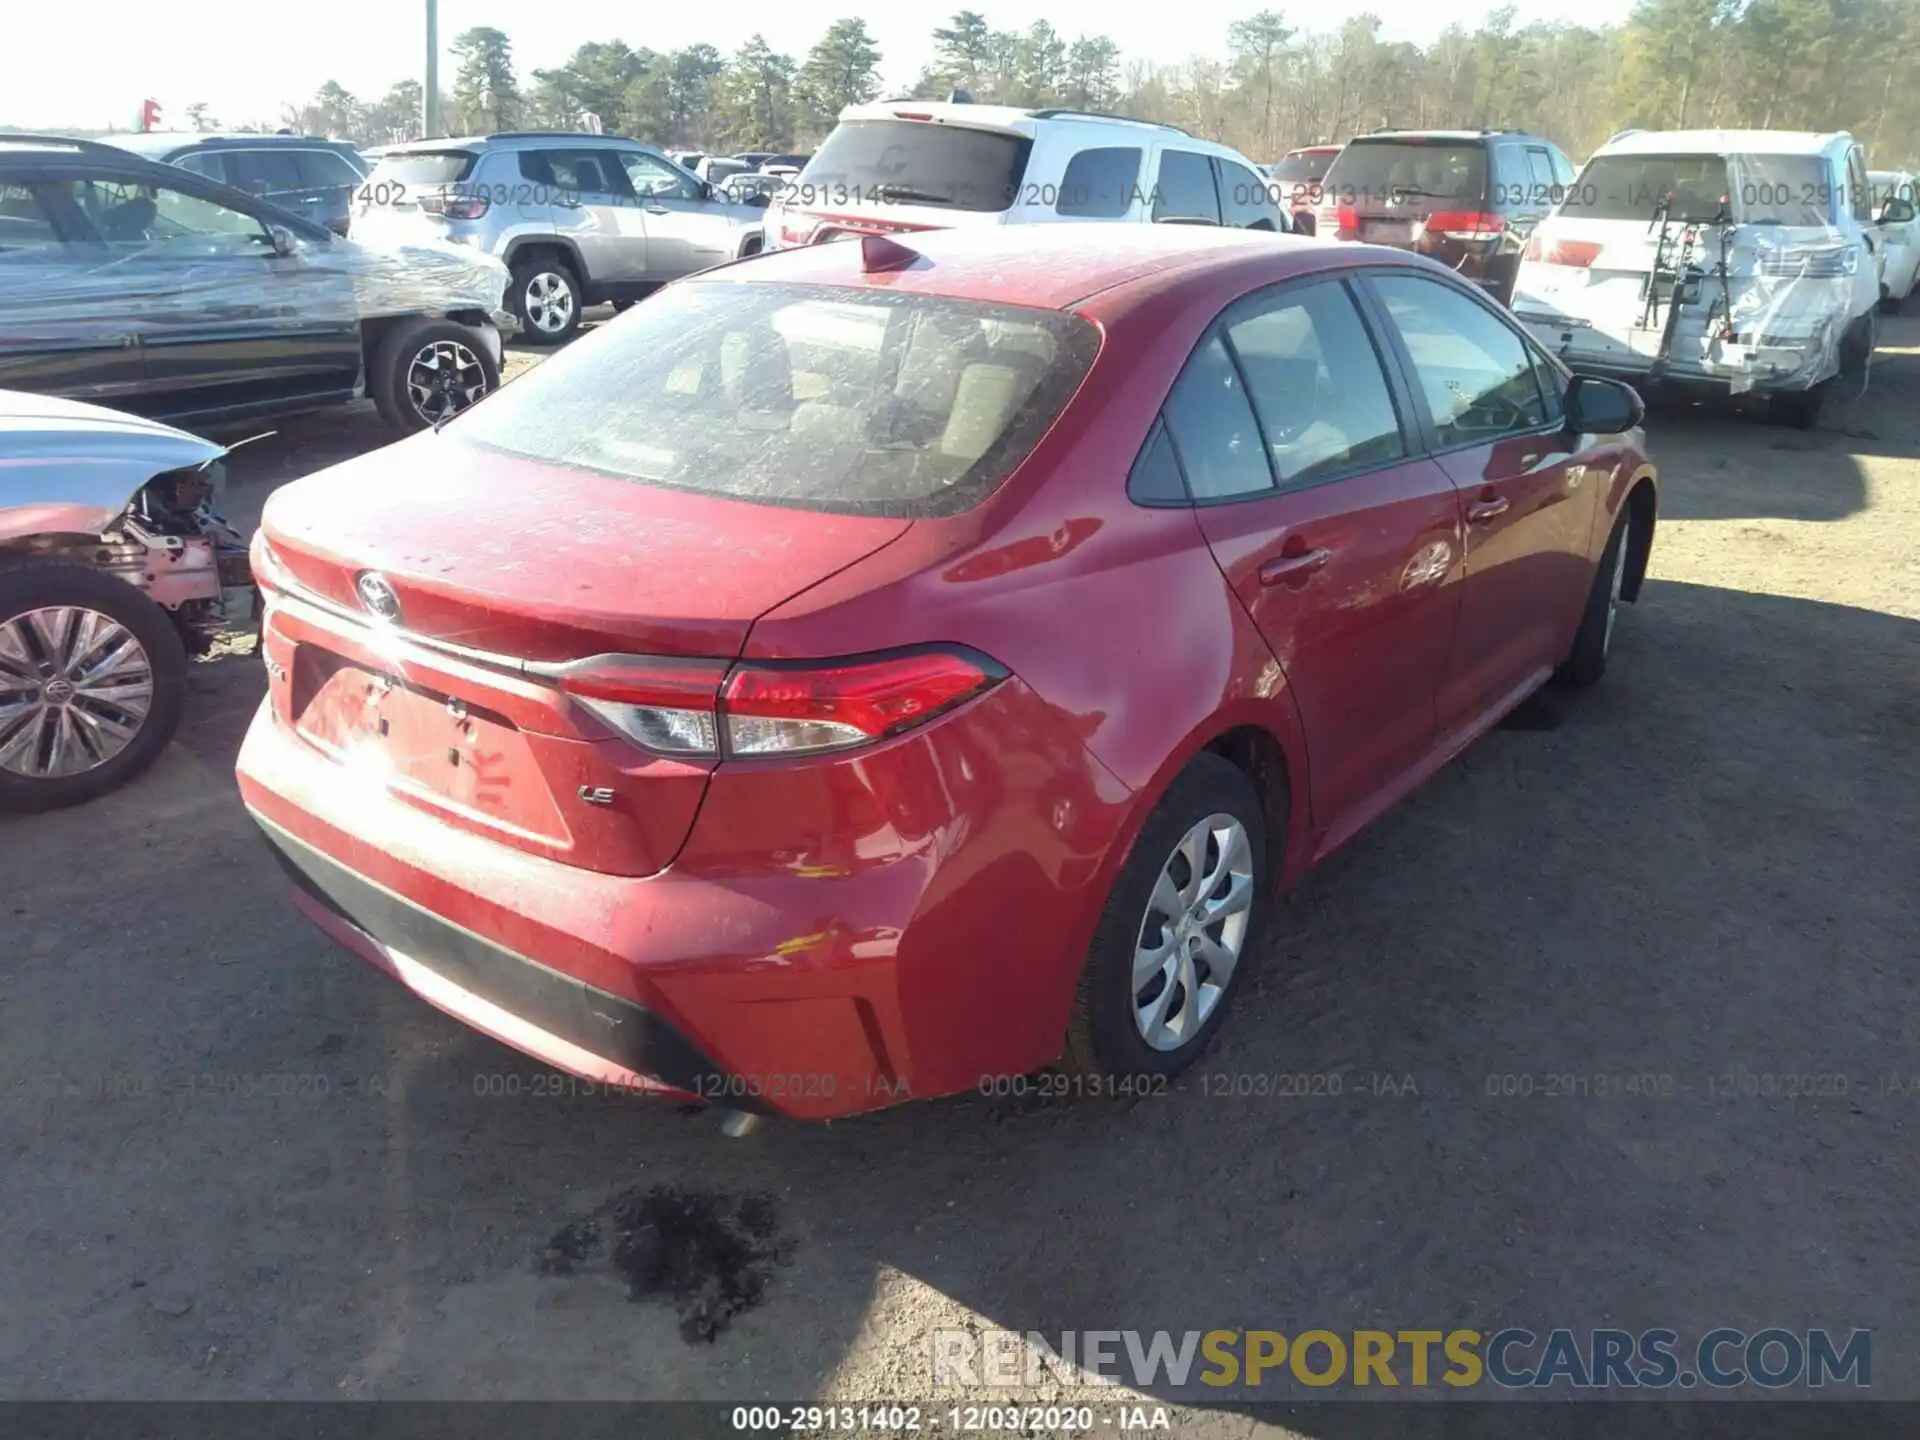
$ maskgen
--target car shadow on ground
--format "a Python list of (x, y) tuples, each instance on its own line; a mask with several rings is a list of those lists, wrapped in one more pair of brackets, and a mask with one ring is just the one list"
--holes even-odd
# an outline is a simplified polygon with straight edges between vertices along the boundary
[(1660, 391), (1650, 394), (1647, 430), (1655, 465), (1684, 464), (1690, 475), (1685, 489), (1668, 488), (1662, 495), (1663, 517), (1679, 519), (1775, 518), (1815, 522), (1843, 520), (1867, 508), (1869, 468), (1879, 460), (1911, 460), (1920, 456), (1920, 318), (1888, 317), (1882, 321), (1881, 342), (1868, 386), (1834, 396), (1816, 430), (1800, 431), (1769, 423), (1753, 401), (1695, 400)]
[[(1877, 1395), (1919, 1394), (1904, 1304), (1884, 1278), (1914, 1255), (1912, 1103), (1875, 1087), (1911, 1066), (1920, 799), (1920, 622), (1840, 606), (1657, 581), (1624, 621), (1615, 672), (1587, 697), (1549, 699), (1559, 723), (1491, 736), (1321, 871), (1288, 905), (1213, 1054), (1165, 1095), (1122, 1102), (960, 1097), (816, 1128), (774, 1123), (739, 1141), (720, 1137), (711, 1114), (593, 1095), (437, 1014), (307, 930), (232, 794), (231, 761), (261, 681), (245, 658), (207, 665), (194, 719), (150, 778), (90, 808), (1, 825), (14, 954), (0, 982), (10, 1084), (0, 1090), (0, 1204), (14, 1241), (0, 1253), (0, 1348), (17, 1395), (794, 1398), (831, 1394), (855, 1351), (866, 1398), (991, 1399), (933, 1387), (933, 1332), (967, 1325), (1030, 1332), (1471, 1328), (1880, 1327)], [(1245, 1434), (1260, 1402), (1309, 1398), (1303, 1387), (1168, 1385), (1143, 1389), (1193, 1412), (1181, 1434)], [(1460, 1433), (1459, 1420), (1316, 1410), (1317, 1437)], [(1810, 1100), (1744, 1095), (1742, 1075), (1846, 1076), (1847, 1092)]]

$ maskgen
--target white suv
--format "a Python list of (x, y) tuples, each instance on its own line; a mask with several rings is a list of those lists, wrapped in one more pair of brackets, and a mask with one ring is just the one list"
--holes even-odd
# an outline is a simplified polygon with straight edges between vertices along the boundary
[(768, 248), (793, 247), (856, 235), (989, 225), (1071, 222), (1206, 224), (1284, 232), (1292, 227), (1277, 197), (1278, 187), (1241, 153), (1194, 137), (1174, 126), (1064, 109), (1034, 109), (972, 103), (895, 100), (851, 106), (802, 172), (782, 194), (767, 219)]
[(1531, 236), (1521, 259), (1510, 307), (1530, 332), (1572, 368), (1647, 384), (1700, 387), (1762, 396), (1775, 422), (1811, 428), (1842, 377), (1863, 383), (1876, 342), (1875, 316), (1886, 259), (1862, 149), (1848, 134), (1749, 131), (1627, 132), (1598, 149)]

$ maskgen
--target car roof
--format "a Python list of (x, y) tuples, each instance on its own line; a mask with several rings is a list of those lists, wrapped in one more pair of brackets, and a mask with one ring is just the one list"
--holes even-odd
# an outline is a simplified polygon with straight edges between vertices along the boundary
[(322, 136), (250, 133), (246, 132), (133, 132), (99, 137), (100, 141), (142, 156), (158, 157), (193, 148), (232, 148), (243, 146), (294, 148), (325, 148), (349, 150), (355, 148), (348, 142)]
[[(1242, 267), (1277, 280), (1272, 263), (1278, 253), (1295, 263), (1281, 267), (1285, 273), (1304, 273), (1331, 259), (1350, 259), (1374, 247), (1260, 231), (1197, 226), (1061, 224), (957, 228), (886, 237), (926, 258), (903, 268), (869, 273), (862, 268), (862, 241), (846, 240), (774, 251), (694, 277), (753, 283), (784, 283), (865, 287), (1050, 309), (1067, 309), (1093, 295), (1184, 270), (1211, 273)], [(1403, 262), (1401, 251), (1382, 251), (1382, 255)]]
[(1395, 129), (1370, 132), (1355, 136), (1348, 144), (1377, 143), (1410, 140), (1480, 141), (1497, 139), (1507, 135), (1516, 138), (1538, 138), (1530, 132), (1503, 130)]
[(1853, 143), (1847, 132), (1811, 132), (1766, 130), (1704, 129), (1680, 131), (1630, 131), (1617, 136), (1595, 151), (1595, 156), (1629, 154), (1723, 154), (1821, 155), (1836, 146)]
[(1184, 134), (1177, 126), (1129, 117), (1051, 107), (1025, 107), (967, 102), (897, 99), (856, 104), (845, 107), (838, 116), (841, 122), (899, 119), (905, 118), (931, 123), (1003, 131), (1032, 137), (1042, 125), (1071, 124), (1106, 127), (1118, 126)]
[(430, 153), (454, 150), (516, 150), (561, 145), (600, 145), (634, 147), (665, 155), (665, 151), (623, 135), (606, 133), (529, 131), (525, 132), (504, 132), (487, 135), (425, 139), (398, 143), (385, 147), (383, 158), (416, 153)]

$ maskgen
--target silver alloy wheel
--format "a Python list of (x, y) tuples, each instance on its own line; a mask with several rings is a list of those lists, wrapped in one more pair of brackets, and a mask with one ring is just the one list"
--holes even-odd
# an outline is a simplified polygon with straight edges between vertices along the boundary
[(564, 276), (551, 271), (535, 273), (527, 280), (524, 293), (525, 311), (530, 322), (543, 333), (558, 334), (565, 330), (573, 317), (577, 302), (572, 286)]
[(422, 347), (409, 362), (406, 384), (409, 401), (416, 413), (430, 425), (463, 411), (487, 393), (488, 385), (487, 375), (476, 354), (462, 342), (438, 339)]
[(1622, 530), (1609, 583), (1608, 605), (1602, 647), (1603, 653), (1609, 653), (1620, 603), (1630, 535), (1630, 527)]
[(148, 655), (138, 638), (107, 614), (86, 608), (61, 606), (29, 610), (0, 623), (0, 770), (34, 779), (49, 779), (83, 773), (108, 762), (128, 746), (144, 726), (154, 698), (154, 676)]
[(1138, 1034), (1156, 1051), (1173, 1052), (1192, 1042), (1216, 1008), (1239, 960), (1247, 937), (1253, 895), (1252, 848), (1245, 827), (1231, 815), (1214, 812), (1191, 827), (1162, 866), (1139, 930), (1132, 972), (1133, 1008)]

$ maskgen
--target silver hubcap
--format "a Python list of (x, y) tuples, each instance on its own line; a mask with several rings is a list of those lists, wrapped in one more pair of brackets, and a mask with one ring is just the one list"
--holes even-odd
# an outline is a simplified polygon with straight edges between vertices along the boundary
[(1243, 825), (1231, 815), (1216, 812), (1191, 827), (1162, 866), (1139, 930), (1132, 974), (1134, 1015), (1140, 1036), (1156, 1051), (1174, 1051), (1192, 1042), (1216, 1008), (1239, 961), (1248, 930), (1253, 889), (1251, 842)]
[(530, 277), (525, 289), (525, 307), (528, 318), (535, 327), (546, 333), (559, 333), (567, 327), (574, 313), (576, 301), (570, 285), (564, 277), (552, 272), (542, 272)]
[(1608, 607), (1603, 638), (1603, 651), (1609, 651), (1619, 608), (1629, 541), (1629, 532), (1623, 530), (1617, 550), (1609, 585)]
[(409, 364), (407, 386), (410, 403), (423, 420), (435, 423), (463, 410), (487, 393), (487, 376), (475, 353), (464, 344), (454, 341), (436, 341), (418, 351)]
[(37, 779), (57, 778), (89, 771), (117, 756), (139, 733), (153, 704), (154, 680), (147, 652), (130, 631), (106, 614), (78, 607), (50, 607), (24, 612), (0, 624), (0, 770)]

